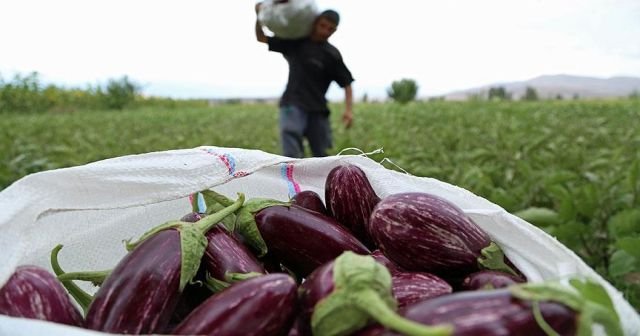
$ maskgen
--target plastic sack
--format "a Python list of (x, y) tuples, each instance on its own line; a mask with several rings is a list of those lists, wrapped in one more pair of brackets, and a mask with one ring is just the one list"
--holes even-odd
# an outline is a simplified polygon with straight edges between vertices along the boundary
[(286, 1), (278, 0), (266, 0), (262, 2), (258, 16), (258, 20), (270, 30), (278, 37), (288, 39), (292, 39), (301, 38), (307, 36), (311, 33), (312, 26), (318, 12), (315, 1), (311, 0), (290, 0)]
[[(464, 189), (430, 178), (418, 177), (393, 171), (366, 157), (350, 155), (321, 158), (295, 159), (253, 150), (213, 147), (200, 147), (192, 149), (158, 152), (114, 158), (81, 166), (36, 173), (21, 179), (0, 193), (0, 286), (6, 282), (17, 266), (24, 264), (35, 264), (51, 270), (49, 257), (54, 245), (64, 244), (58, 259), (64, 271), (112, 269), (126, 253), (122, 240), (138, 237), (149, 228), (161, 223), (179, 218), (191, 210), (190, 194), (210, 188), (235, 198), (239, 190), (249, 197), (267, 197), (286, 200), (301, 190), (312, 190), (323, 196), (326, 176), (333, 167), (346, 163), (355, 164), (364, 170), (377, 194), (382, 197), (395, 193), (417, 191), (430, 193), (446, 198), (461, 208), (499, 244), (512, 262), (533, 282), (577, 275), (593, 279), (605, 287), (614, 303), (626, 335), (637, 335), (640, 328), (640, 317), (620, 293), (570, 250), (543, 231), (511, 214), (498, 206)], [(99, 335), (103, 333), (42, 321), (0, 316), (0, 335)], [(78, 282), (88, 292), (95, 292), (95, 287)], [(596, 334), (604, 334), (596, 328)]]

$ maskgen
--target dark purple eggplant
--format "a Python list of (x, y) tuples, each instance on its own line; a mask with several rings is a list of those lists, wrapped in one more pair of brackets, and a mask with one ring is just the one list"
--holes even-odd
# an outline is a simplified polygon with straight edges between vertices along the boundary
[(197, 223), (169, 222), (153, 229), (143, 235), (140, 241), (127, 246), (135, 248), (123, 257), (106, 279), (95, 295), (86, 316), (86, 326), (90, 329), (115, 333), (149, 334), (163, 331), (169, 322), (172, 313), (185, 286), (195, 276), (206, 247), (207, 241), (204, 233), (227, 216), (240, 208), (245, 199), (241, 193), (237, 202), (221, 211), (210, 215)]
[[(422, 302), (407, 308), (403, 315), (408, 318), (427, 325), (439, 323), (450, 323), (454, 325), (455, 331), (454, 335), (469, 335), (480, 336), (499, 335), (546, 336), (547, 334), (538, 324), (534, 316), (532, 303), (514, 298), (506, 288), (501, 290), (459, 293)], [(577, 313), (563, 304), (552, 302), (541, 302), (539, 306), (543, 319), (558, 335), (575, 335), (577, 328)]]
[(323, 265), (315, 270), (299, 288), (301, 308), (298, 332), (303, 335), (348, 335), (376, 321), (394, 330), (401, 332), (406, 335), (448, 335), (450, 328), (446, 326), (428, 327), (415, 323), (403, 318), (396, 313), (396, 303), (392, 295), (391, 286), (391, 275), (385, 267), (377, 262), (370, 256), (358, 255), (352, 252), (345, 252), (336, 259)]
[(402, 308), (416, 302), (452, 293), (452, 287), (444, 280), (432, 274), (421, 272), (397, 272), (392, 274), (392, 293), (398, 304), (398, 308)]
[(296, 282), (288, 275), (280, 273), (260, 276), (236, 283), (205, 301), (181, 322), (172, 333), (178, 335), (214, 335), (218, 336), (247, 335), (274, 336), (286, 334), (294, 321), (297, 309), (297, 289)]
[(461, 287), (464, 290), (496, 289), (507, 287), (514, 284), (527, 282), (523, 278), (506, 273), (498, 271), (482, 270), (468, 275), (463, 281)]
[(505, 257), (497, 245), (490, 240), (489, 236), (458, 207), (445, 199), (426, 193), (398, 193), (386, 197), (377, 204), (372, 213), (368, 228), (370, 234), (376, 244), (388, 258), (406, 270), (432, 273), (447, 279), (459, 279), (482, 268), (501, 270), (515, 274), (514, 270), (505, 263)]
[(75, 307), (65, 289), (56, 277), (45, 269), (38, 266), (26, 265), (18, 267), (5, 284), (0, 289), (0, 314), (9, 316), (43, 320), (58, 323), (76, 326), (83, 326), (84, 322), (81, 314)]
[(374, 245), (366, 228), (367, 228), (371, 213), (374, 207), (380, 200), (371, 185), (364, 171), (357, 166), (350, 164), (346, 164), (335, 167), (331, 170), (326, 178), (325, 187), (325, 201), (330, 215), (334, 217), (337, 221), (351, 230), (357, 238), (361, 240), (366, 246), (373, 249)]
[(304, 208), (321, 213), (325, 215), (329, 215), (328, 211), (319, 194), (313, 191), (309, 190), (305, 190), (297, 193), (291, 200), (291, 203)]
[(184, 215), (180, 220), (180, 221), (187, 222), (196, 222), (205, 217), (207, 215), (204, 213), (195, 212), (191, 212), (189, 213)]
[[(563, 336), (590, 335), (594, 324), (600, 324), (609, 336), (622, 336), (622, 330), (619, 319), (611, 301), (603, 287), (592, 282), (583, 283), (574, 279), (569, 281), (577, 291), (570, 290), (559, 283), (550, 282), (544, 283), (512, 285), (508, 288), (492, 290), (459, 292), (419, 302), (402, 309), (402, 315), (406, 318), (425, 325), (434, 325), (449, 324), (453, 326), (453, 336), (496, 336), (500, 335), (527, 336), (536, 336), (559, 335)], [(383, 336), (399, 335), (378, 325), (366, 328), (355, 334), (359, 336)]]
[(180, 233), (174, 229), (168, 229), (160, 232), (151, 237), (123, 258), (97, 292), (87, 314), (87, 327), (91, 329), (115, 333), (147, 334), (163, 330), (178, 300), (181, 291), (179, 287), (181, 270)]
[(359, 254), (367, 254), (371, 252), (347, 230), (330, 217), (293, 205), (291, 206), (273, 206), (262, 209), (255, 216), (255, 220), (260, 233), (266, 244), (270, 254), (282, 262), (284, 266), (301, 276), (305, 276), (321, 265), (335, 258), (345, 251), (352, 251)]
[(202, 261), (202, 265), (212, 279), (220, 283), (230, 283), (234, 281), (233, 277), (237, 275), (242, 276), (246, 275), (249, 276), (266, 273), (265, 269), (253, 254), (236, 238), (221, 225), (217, 225), (208, 231), (206, 235), (208, 242)]
[(253, 254), (230, 233), (222, 225), (217, 225), (207, 232), (206, 236), (208, 241), (207, 247), (202, 261), (204, 266), (211, 276), (217, 279), (224, 280), (229, 273), (265, 273), (265, 269)]

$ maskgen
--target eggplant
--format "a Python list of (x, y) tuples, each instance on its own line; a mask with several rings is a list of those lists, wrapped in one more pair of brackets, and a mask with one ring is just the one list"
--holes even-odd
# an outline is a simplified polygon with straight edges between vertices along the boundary
[(370, 255), (379, 263), (385, 266), (393, 276), (394, 273), (401, 272), (406, 272), (402, 268), (397, 265), (390, 260), (378, 249), (375, 249)]
[[(444, 322), (453, 324), (455, 330), (454, 335), (498, 335), (547, 336), (545, 332), (538, 324), (534, 316), (532, 303), (514, 298), (508, 289), (502, 290), (466, 292), (451, 295), (421, 302), (407, 308), (403, 315), (407, 318), (427, 325)], [(558, 335), (575, 335), (577, 328), (576, 312), (562, 304), (554, 302), (539, 302), (539, 308), (543, 319)]]
[(175, 307), (181, 291), (179, 287), (181, 270), (180, 233), (174, 229), (162, 231), (151, 237), (122, 259), (97, 292), (86, 316), (87, 328), (106, 332), (139, 334), (154, 333), (163, 329)]
[(325, 215), (329, 215), (328, 211), (322, 200), (319, 195), (315, 192), (310, 190), (306, 190), (298, 193), (291, 199), (291, 203), (304, 208), (314, 211), (318, 212)]
[(218, 225), (208, 231), (206, 235), (208, 242), (203, 261), (205, 268), (213, 278), (224, 280), (230, 273), (265, 273), (264, 267), (250, 251), (222, 226)]
[[(235, 235), (231, 234), (221, 222), (206, 232), (207, 244), (198, 273), (194, 278), (195, 283), (187, 285), (180, 297), (169, 324), (167, 332), (171, 330), (199, 305), (216, 292), (228, 286), (230, 282), (236, 281), (236, 276), (248, 274), (252, 276), (266, 273), (261, 263), (256, 258), (238, 239)], [(208, 215), (206, 213), (192, 212), (182, 216), (181, 221), (195, 223)]]
[(180, 221), (187, 222), (192, 222), (190, 223), (196, 222), (205, 217), (207, 215), (204, 213), (195, 212), (191, 212), (189, 213), (184, 215), (180, 220)]
[[(570, 282), (575, 290), (570, 290), (564, 285), (558, 282), (513, 285), (507, 288), (491, 290), (460, 292), (416, 303), (402, 310), (402, 315), (406, 318), (425, 325), (430, 325), (446, 323), (453, 326), (452, 336), (496, 336), (500, 335), (527, 336), (536, 336), (559, 335), (563, 336), (584, 335), (591, 335), (594, 324), (601, 324), (607, 336), (619, 336), (623, 334), (619, 319), (608, 295), (602, 286), (588, 280), (586, 283), (573, 278)], [(378, 325), (362, 330), (355, 335), (362, 336), (398, 335)]]
[(163, 331), (167, 325), (179, 299), (181, 293), (197, 272), (207, 242), (204, 233), (230, 214), (239, 209), (244, 201), (244, 197), (241, 193), (238, 200), (230, 206), (194, 224), (180, 221), (166, 223), (145, 233), (139, 241), (126, 246), (134, 249), (123, 257), (106, 279), (94, 296), (86, 316), (86, 327), (90, 329), (114, 333), (149, 334)]
[(284, 266), (300, 276), (305, 276), (323, 264), (334, 259), (345, 251), (352, 251), (359, 254), (367, 254), (371, 253), (362, 243), (347, 230), (330, 217), (295, 205), (289, 206), (273, 206), (262, 209), (255, 216), (255, 220), (260, 233), (265, 242), (270, 254), (280, 261)]
[(398, 308), (402, 308), (416, 302), (452, 293), (452, 287), (446, 281), (435, 275), (422, 272), (397, 272), (392, 274), (392, 293), (398, 304)]
[(218, 336), (233, 335), (247, 335), (273, 336), (286, 334), (294, 321), (297, 309), (297, 288), (295, 280), (288, 275), (280, 273), (260, 276), (236, 283), (219, 293), (209, 298), (190, 314), (173, 330), (172, 334), (181, 335), (214, 335)]
[(398, 303), (398, 307), (401, 308), (409, 304), (422, 300), (451, 293), (453, 289), (445, 280), (433, 274), (421, 272), (407, 272), (389, 260), (380, 250), (376, 250), (371, 253), (371, 257), (379, 263), (386, 267), (392, 277), (392, 292), (394, 297)]
[(300, 297), (301, 311), (299, 316), (301, 325), (297, 331), (302, 335), (329, 336), (349, 335), (367, 325), (376, 321), (392, 329), (407, 335), (448, 335), (451, 329), (447, 326), (427, 327), (403, 318), (396, 313), (396, 303), (392, 295), (391, 286), (391, 275), (385, 267), (377, 262), (370, 256), (358, 255), (348, 250), (334, 260), (327, 263), (315, 270), (300, 287)]
[(462, 210), (452, 203), (440, 197), (425, 193), (413, 192), (394, 194), (386, 197), (377, 204), (372, 213), (368, 228), (371, 237), (383, 253), (392, 261), (406, 270), (433, 273), (447, 280), (457, 281), (469, 274), (482, 269), (491, 269), (504, 271), (516, 275), (516, 271), (506, 264), (504, 255), (500, 249), (479, 226), (472, 221)]
[(463, 281), (461, 286), (463, 290), (497, 289), (507, 287), (514, 284), (527, 282), (521, 277), (498, 271), (482, 270), (468, 275)]
[(31, 265), (24, 265), (18, 267), (5, 284), (0, 289), (0, 314), (17, 317), (42, 320), (74, 326), (82, 327), (84, 323), (81, 313), (76, 308), (59, 280), (51, 273), (42, 267)]
[(189, 283), (182, 292), (170, 319), (169, 323), (161, 333), (168, 334), (195, 309), (214, 294), (214, 292), (204, 284), (205, 280), (204, 274), (197, 274), (193, 283)]
[(337, 166), (330, 171), (325, 182), (325, 200), (329, 214), (352, 231), (356, 237), (362, 241), (366, 246), (373, 249), (374, 245), (367, 229), (368, 224), (371, 213), (374, 207), (380, 200), (371, 185), (364, 171), (357, 166), (350, 164), (346, 164)]
[(213, 281), (224, 286), (234, 281), (234, 277), (238, 277), (242, 279), (247, 276), (253, 276), (266, 273), (263, 266), (247, 247), (243, 244), (222, 225), (217, 225), (208, 231), (206, 235), (208, 243), (202, 261), (202, 266), (206, 270), (211, 281)]

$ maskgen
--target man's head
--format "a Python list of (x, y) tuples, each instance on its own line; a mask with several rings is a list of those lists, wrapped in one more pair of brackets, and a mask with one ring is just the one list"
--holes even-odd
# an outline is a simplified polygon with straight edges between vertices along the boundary
[(318, 42), (323, 42), (328, 40), (329, 38), (336, 30), (340, 20), (339, 14), (333, 10), (326, 10), (318, 15), (314, 23), (313, 28), (311, 35), (311, 40)]

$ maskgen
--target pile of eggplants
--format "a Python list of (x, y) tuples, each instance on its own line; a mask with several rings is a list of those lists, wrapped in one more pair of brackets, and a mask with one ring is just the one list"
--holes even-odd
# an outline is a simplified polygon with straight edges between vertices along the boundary
[[(261, 198), (246, 199), (240, 190), (236, 200), (209, 189), (194, 194), (192, 212), (152, 228), (135, 241), (126, 241), (126, 253), (113, 269), (64, 271), (58, 260), (61, 244), (51, 252), (51, 270), (31, 265), (20, 266), (0, 290), (0, 314), (23, 318), (37, 319), (110, 333), (126, 334), (322, 336), (365, 335), (590, 335), (594, 325), (600, 325), (608, 335), (622, 335), (621, 325), (612, 302), (603, 287), (588, 279), (571, 279), (532, 283), (505, 255), (498, 244), (456, 205), (441, 197), (425, 192), (413, 192), (379, 195), (365, 172), (357, 165), (341, 164), (328, 171), (323, 190), (303, 190), (287, 201)], [(92, 295), (80, 288), (79, 281), (91, 282), (94, 290)]]

